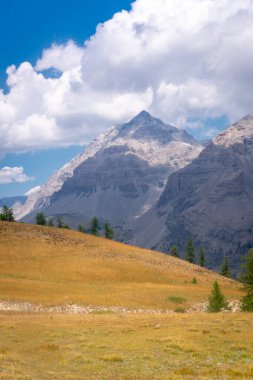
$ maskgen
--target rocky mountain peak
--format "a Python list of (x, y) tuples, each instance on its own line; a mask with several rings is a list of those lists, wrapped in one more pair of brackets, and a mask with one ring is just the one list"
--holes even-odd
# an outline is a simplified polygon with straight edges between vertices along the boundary
[(215, 145), (222, 145), (226, 147), (229, 147), (235, 144), (245, 143), (249, 139), (253, 141), (253, 113), (250, 113), (237, 122), (233, 124), (227, 129), (221, 133), (216, 137), (212, 140)]
[[(29, 196), (25, 205), (19, 209), (16, 217), (20, 219), (34, 210), (41, 209), (50, 205), (53, 195), (61, 190), (66, 182), (70, 183), (70, 178), (80, 176), (80, 178), (85, 178), (84, 183), (88, 183), (86, 177), (91, 174), (87, 172), (90, 162), (94, 167), (91, 172), (98, 172), (105, 164), (108, 160), (108, 168), (104, 169), (103, 173), (113, 172), (112, 168), (117, 164), (118, 166), (129, 165), (135, 166), (131, 173), (140, 165), (148, 167), (147, 171), (153, 172), (155, 170), (160, 171), (162, 166), (162, 174), (159, 174), (158, 187), (160, 193), (169, 173), (188, 164), (199, 155), (203, 148), (202, 145), (184, 131), (166, 124), (160, 120), (152, 116), (147, 111), (143, 111), (128, 122), (109, 129), (104, 132), (91, 142), (84, 152), (78, 155), (52, 175), (39, 191)], [(113, 174), (115, 178), (121, 173), (122, 167)], [(96, 184), (96, 187), (101, 186), (102, 180), (100, 177), (100, 182)], [(134, 165), (129, 162), (135, 161)], [(117, 183), (124, 180), (119, 179)], [(76, 182), (74, 188), (73, 193), (76, 188)]]

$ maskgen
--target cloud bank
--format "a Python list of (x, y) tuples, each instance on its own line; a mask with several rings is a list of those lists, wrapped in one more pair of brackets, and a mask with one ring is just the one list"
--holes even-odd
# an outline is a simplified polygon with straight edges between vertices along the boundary
[(53, 44), (49, 49), (45, 49), (34, 67), (28, 62), (24, 62), (18, 67), (12, 66), (7, 69), (9, 93), (0, 92), (0, 148), (2, 153), (17, 152), (86, 143), (108, 126), (127, 120), (143, 109), (177, 126), (202, 127), (205, 118), (227, 116), (231, 122), (253, 110), (253, 2), (249, 0), (137, 0), (133, 3), (131, 12), (123, 11), (114, 15), (112, 19), (98, 26), (95, 34), (80, 47), (70, 40), (63, 45)]
[(7, 184), (16, 182), (17, 183), (22, 183), (33, 180), (34, 178), (35, 177), (30, 177), (25, 174), (24, 172), (24, 168), (21, 166), (19, 167), (4, 167), (1, 169), (0, 170), (0, 184)]

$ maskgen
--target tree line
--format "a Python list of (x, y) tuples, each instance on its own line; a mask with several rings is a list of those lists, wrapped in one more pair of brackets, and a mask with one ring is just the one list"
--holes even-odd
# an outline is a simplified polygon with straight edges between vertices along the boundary
[[(184, 255), (184, 259), (190, 263), (194, 263), (202, 267), (206, 266), (206, 257), (205, 251), (203, 247), (201, 247), (197, 255), (192, 239), (189, 239), (186, 243)], [(228, 257), (224, 255), (223, 261), (220, 267), (220, 274), (226, 277), (230, 278), (231, 276), (229, 265)], [(169, 251), (169, 254), (175, 257), (179, 257), (179, 251), (177, 246), (176, 245), (172, 245)]]
[[(242, 311), (253, 311), (253, 248), (251, 248), (243, 259), (243, 264), (241, 265), (242, 273), (239, 279), (244, 285), (245, 296), (241, 300), (241, 307)], [(216, 280), (213, 285), (213, 289), (208, 301), (208, 312), (216, 312), (228, 308), (228, 304), (225, 298), (220, 289), (219, 285)], [(199, 264), (202, 267), (204, 267), (206, 262), (205, 257), (205, 251), (201, 246), (196, 262), (196, 251), (192, 239), (189, 239), (186, 244), (184, 258), (187, 262)], [(220, 274), (226, 277), (230, 278), (231, 274), (229, 266), (229, 261), (227, 256), (225, 256), (221, 265), (220, 270)], [(179, 258), (179, 251), (177, 246), (173, 245), (168, 252), (173, 256)], [(192, 281), (193, 285), (197, 283), (196, 277)]]
[[(99, 236), (100, 235), (100, 231), (103, 230), (103, 231), (105, 238), (109, 239), (113, 239), (114, 237), (114, 231), (109, 222), (105, 222), (101, 228), (98, 218), (95, 217), (91, 219), (89, 229), (86, 231), (85, 227), (79, 223), (78, 228), (77, 228), (79, 232), (86, 233), (84, 232), (90, 233), (95, 236)], [(64, 222), (62, 218), (58, 217), (57, 217), (55, 222), (51, 217), (47, 219), (44, 213), (40, 212), (36, 214), (36, 224), (45, 226), (61, 228), (70, 229), (70, 227)]]

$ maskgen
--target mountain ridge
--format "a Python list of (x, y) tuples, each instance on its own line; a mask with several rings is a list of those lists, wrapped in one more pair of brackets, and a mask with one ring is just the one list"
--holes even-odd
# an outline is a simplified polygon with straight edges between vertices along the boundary
[[(202, 246), (206, 249), (208, 262), (211, 268), (218, 269), (225, 255), (228, 256), (232, 269), (237, 272), (240, 265), (241, 256), (252, 246), (253, 214), (253, 115), (249, 114), (213, 139), (208, 145), (192, 163), (176, 172), (171, 174), (163, 193), (158, 201), (147, 214), (144, 214), (134, 227), (136, 231), (135, 236), (131, 241), (135, 244), (168, 252), (172, 244), (178, 245), (183, 253), (187, 239), (193, 239), (198, 249)], [(157, 233), (150, 235), (150, 225), (156, 225)]]
[[(83, 221), (85, 216), (86, 220), (96, 215), (113, 223), (120, 224), (145, 212), (159, 197), (165, 185), (168, 175), (175, 170), (186, 165), (202, 151), (202, 145), (184, 131), (166, 124), (143, 111), (134, 118), (128, 122), (111, 128), (103, 133), (88, 146), (87, 150), (75, 158), (63, 167), (40, 189), (38, 193), (32, 194), (18, 218), (30, 222), (34, 220), (36, 210), (44, 210), (46, 215), (55, 216), (60, 214), (66, 218), (69, 224), (75, 226)], [(82, 214), (79, 210), (84, 210)]]

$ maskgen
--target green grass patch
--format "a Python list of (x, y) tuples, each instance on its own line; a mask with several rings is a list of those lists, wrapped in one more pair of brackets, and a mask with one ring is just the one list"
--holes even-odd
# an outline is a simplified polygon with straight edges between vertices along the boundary
[(178, 296), (172, 295), (168, 297), (169, 301), (176, 304), (182, 304), (186, 302), (186, 298), (185, 298), (181, 296)]

